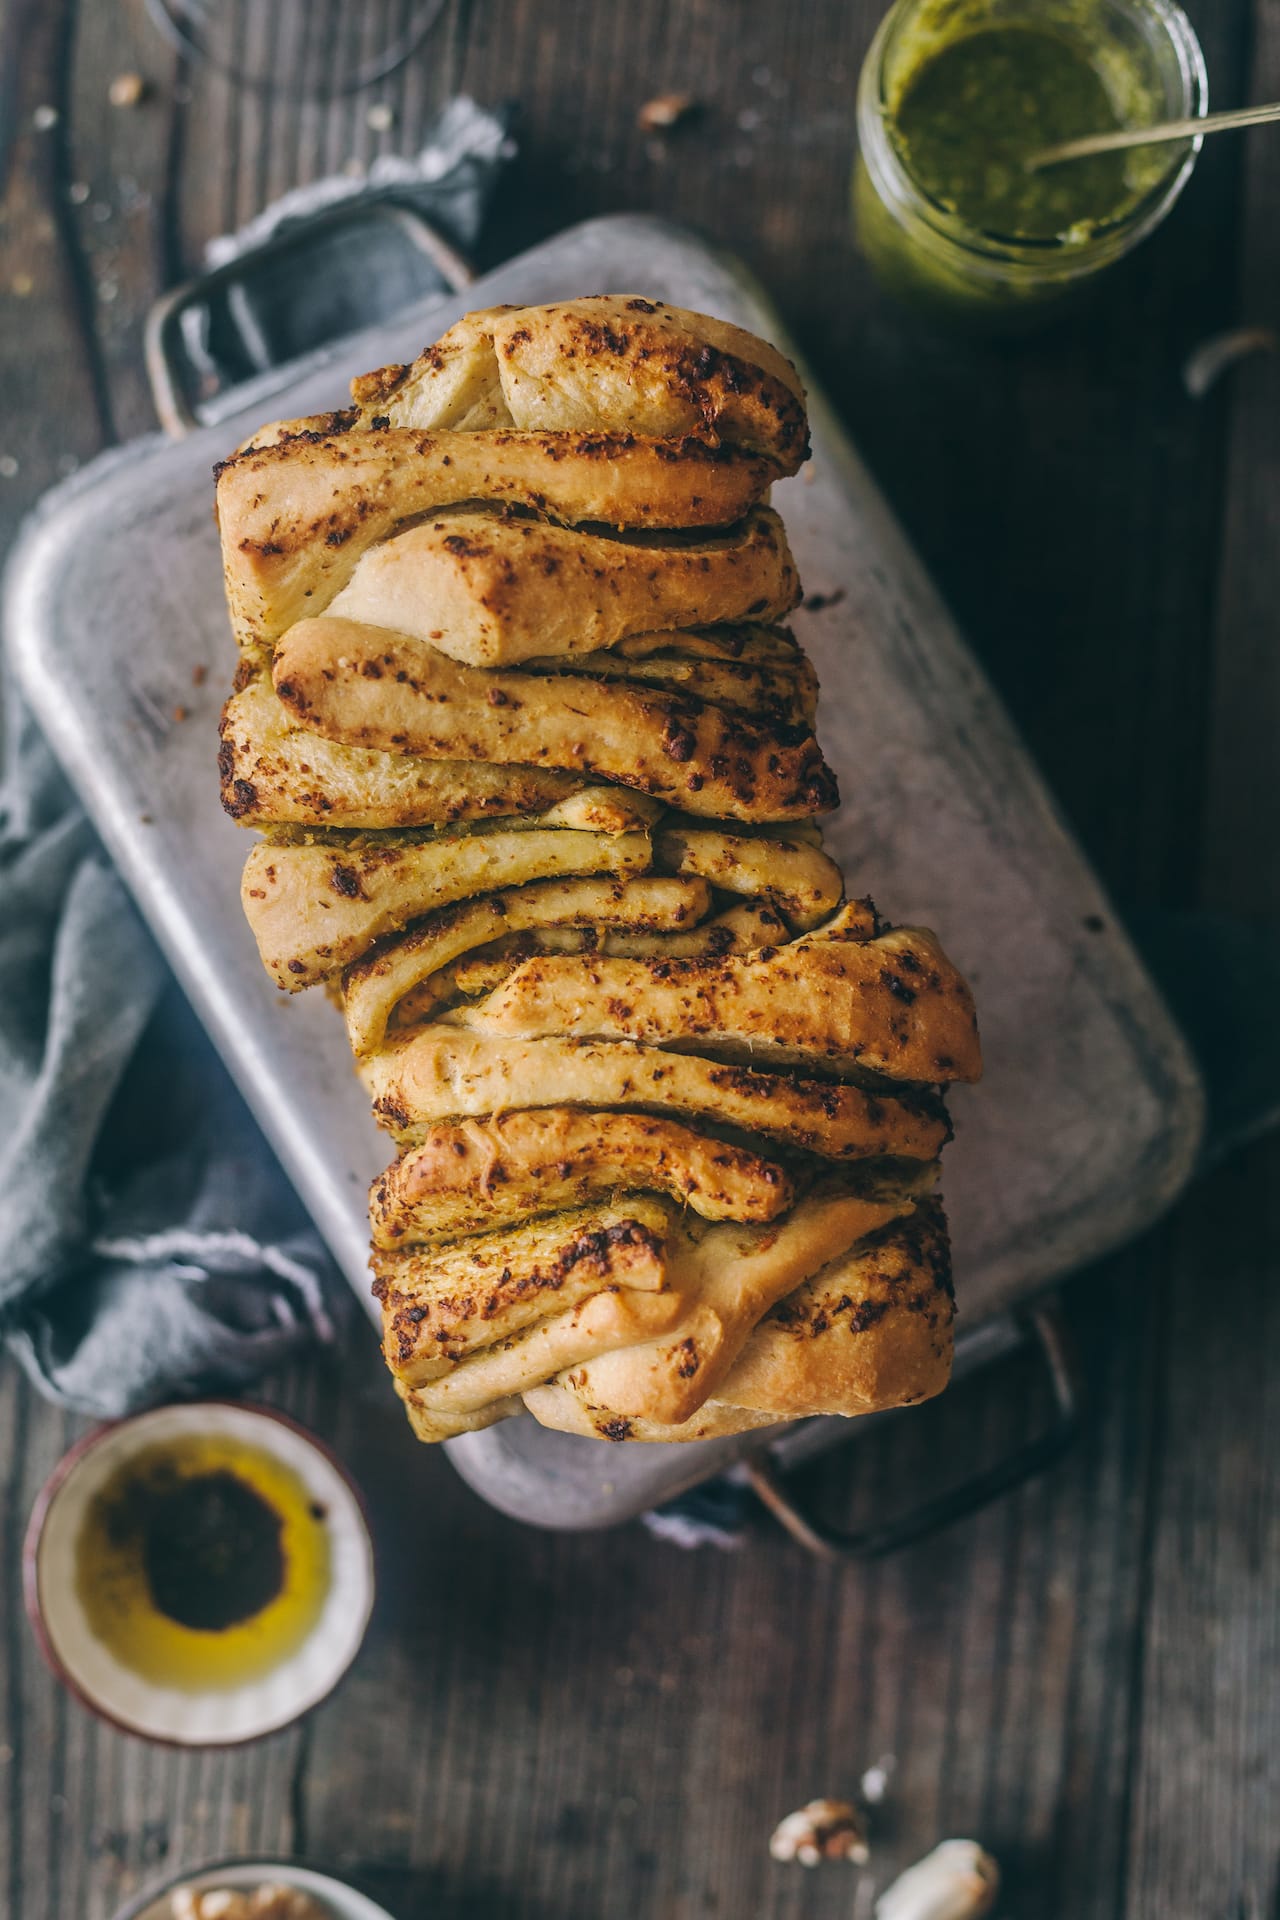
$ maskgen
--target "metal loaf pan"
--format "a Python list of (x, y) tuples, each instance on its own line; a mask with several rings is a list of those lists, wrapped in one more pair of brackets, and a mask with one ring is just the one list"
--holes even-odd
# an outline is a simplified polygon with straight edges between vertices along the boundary
[[(944, 1190), (953, 1229), (964, 1365), (999, 1345), (999, 1320), (1062, 1275), (1137, 1233), (1172, 1200), (1190, 1172), (1201, 1128), (1202, 1090), (1185, 1046), (1002, 709), (821, 393), (810, 384), (814, 461), (775, 491), (806, 586), (833, 601), (796, 619), (823, 682), (819, 729), (845, 798), (825, 837), (855, 891), (872, 893), (889, 918), (933, 925), (976, 988), (987, 1062), (985, 1082), (952, 1097), (957, 1140), (946, 1155)], [(341, 1024), (322, 995), (282, 996), (265, 976), (239, 909), (237, 882), (249, 841), (220, 811), (215, 766), (217, 714), (233, 669), (211, 508), (211, 465), (263, 420), (338, 406), (353, 373), (412, 356), (468, 308), (614, 291), (638, 292), (737, 321), (792, 351), (776, 314), (741, 267), (682, 230), (653, 219), (623, 216), (584, 224), (507, 264), (460, 295), (432, 301), (289, 372), (246, 407), (176, 443), (153, 437), (99, 460), (50, 496), (21, 543), (6, 587), (9, 642), (26, 693), (186, 989), (352, 1285), (367, 1303), (365, 1187), (387, 1155), (352, 1070)], [(760, 1437), (685, 1447), (620, 1447), (548, 1433), (526, 1417), (449, 1444), (455, 1466), (491, 1503), (529, 1522), (566, 1528), (608, 1525), (661, 1501), (760, 1444)], [(849, 1423), (811, 1421), (779, 1443), (789, 1457), (830, 1443)]]

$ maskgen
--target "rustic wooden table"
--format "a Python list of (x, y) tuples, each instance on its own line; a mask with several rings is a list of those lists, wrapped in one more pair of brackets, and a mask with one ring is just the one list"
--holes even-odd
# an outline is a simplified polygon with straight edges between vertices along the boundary
[[(775, 1818), (817, 1792), (847, 1792), (878, 1755), (899, 1761), (879, 1829), (878, 1880), (946, 1834), (978, 1834), (1004, 1863), (1010, 1916), (1254, 1920), (1276, 1913), (1280, 1658), (1277, 1629), (1280, 1141), (1223, 1164), (1147, 1240), (1073, 1282), (1065, 1296), (1091, 1394), (1084, 1439), (1063, 1466), (977, 1519), (864, 1573), (819, 1568), (762, 1523), (737, 1553), (680, 1553), (632, 1527), (610, 1537), (547, 1538), (498, 1519), (408, 1435), (367, 1340), (266, 1387), (350, 1460), (371, 1502), (382, 1569), (380, 1609), (362, 1657), (338, 1696), (299, 1728), (232, 1756), (173, 1755), (116, 1735), (86, 1717), (42, 1669), (21, 1612), (18, 1545), (34, 1493), (78, 1426), (0, 1372), (4, 1654), (0, 1677), (0, 1907), (16, 1920), (100, 1920), (158, 1871), (245, 1849), (312, 1855), (360, 1876), (406, 1920), (661, 1920), (869, 1914), (848, 1870), (775, 1867), (765, 1845)], [(989, 351), (931, 335), (883, 301), (851, 246), (846, 209), (854, 83), (879, 0), (451, 1), (419, 60), (371, 93), (325, 105), (269, 105), (177, 64), (131, 0), (0, 0), (0, 88), (16, 111), (0, 267), (0, 512), (7, 532), (44, 487), (101, 447), (154, 426), (139, 346), (147, 303), (198, 262), (203, 244), (299, 180), (414, 143), (439, 102), (456, 90), (519, 103), (522, 152), (485, 245), (492, 258), (594, 211), (653, 207), (701, 226), (744, 255), (769, 286), (1011, 706), (1121, 907), (1202, 904), (1250, 914), (1280, 910), (1280, 787), (1273, 776), (1280, 711), (1280, 358), (1250, 360), (1196, 405), (1179, 380), (1187, 349), (1234, 320), (1280, 321), (1280, 139), (1210, 142), (1178, 214), (1085, 320), (1019, 350)], [(813, 1496), (850, 1511), (937, 1480), (962, 1453), (1009, 1444), (1041, 1418), (1036, 1387), (1014, 1369), (995, 1389), (970, 1387), (813, 1473)], [(1197, 0), (1216, 104), (1280, 95), (1280, 12), (1265, 0)], [(640, 103), (666, 90), (696, 94), (704, 111), (666, 139), (636, 130)], [(109, 105), (109, 81), (129, 70), (151, 83), (136, 108)], [(370, 129), (372, 100), (395, 110), (390, 131)]]

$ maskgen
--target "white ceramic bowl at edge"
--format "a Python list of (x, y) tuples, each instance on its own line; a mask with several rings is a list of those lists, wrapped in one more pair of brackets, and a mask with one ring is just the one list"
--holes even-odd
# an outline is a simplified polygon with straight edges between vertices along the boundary
[(289, 1862), (243, 1860), (216, 1864), (176, 1875), (122, 1910), (114, 1920), (171, 1920), (171, 1894), (179, 1887), (191, 1887), (202, 1893), (222, 1889), (251, 1890), (267, 1882), (282, 1884), (313, 1896), (335, 1920), (393, 1920), (389, 1912), (350, 1887), (324, 1873)]
[[(57, 1676), (91, 1709), (121, 1729), (155, 1741), (190, 1747), (214, 1747), (247, 1742), (287, 1725), (327, 1697), (360, 1649), (375, 1592), (372, 1549), (359, 1498), (344, 1470), (313, 1437), (275, 1410), (230, 1402), (208, 1401), (162, 1407), (88, 1434), (60, 1463), (36, 1502), (23, 1551), (26, 1606), (43, 1652)], [(319, 1618), (301, 1648), (266, 1676), (237, 1687), (196, 1693), (155, 1685), (125, 1667), (93, 1633), (76, 1589), (75, 1551), (88, 1503), (131, 1455), (182, 1436), (222, 1434), (272, 1454), (296, 1475), (328, 1517), (331, 1583)]]

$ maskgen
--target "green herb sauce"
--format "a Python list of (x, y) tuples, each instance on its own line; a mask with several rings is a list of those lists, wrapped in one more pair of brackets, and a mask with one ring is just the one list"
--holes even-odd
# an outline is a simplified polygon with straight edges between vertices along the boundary
[(1013, 25), (964, 34), (924, 60), (907, 81), (892, 116), (891, 135), (909, 173), (926, 194), (973, 229), (1014, 241), (1087, 238), (1092, 231), (1122, 214), (1134, 201), (1123, 154), (1099, 156), (1031, 174), (1024, 166), (1025, 157), (1041, 148), (1083, 135), (1111, 130), (1122, 124), (1100, 76), (1080, 45), (1049, 31)]

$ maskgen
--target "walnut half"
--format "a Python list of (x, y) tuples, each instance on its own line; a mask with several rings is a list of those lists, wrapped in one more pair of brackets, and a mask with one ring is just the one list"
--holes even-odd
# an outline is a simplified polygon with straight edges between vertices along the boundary
[(829, 1799), (816, 1799), (782, 1820), (770, 1838), (770, 1853), (776, 1861), (798, 1860), (802, 1865), (812, 1867), (829, 1860), (847, 1860), (858, 1865), (865, 1865), (870, 1855), (858, 1812), (851, 1804)]

